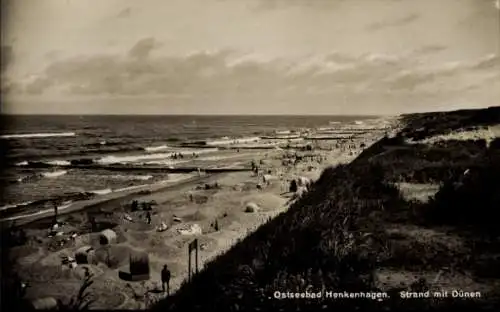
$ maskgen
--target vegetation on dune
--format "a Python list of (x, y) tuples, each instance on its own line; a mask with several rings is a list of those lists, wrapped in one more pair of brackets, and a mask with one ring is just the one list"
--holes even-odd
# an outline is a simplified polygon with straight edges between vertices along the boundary
[(451, 178), (444, 183), (425, 211), (426, 220), (432, 221), (437, 223), (457, 225), (464, 227), (470, 227), (478, 231), (497, 236), (500, 234), (500, 229), (498, 225), (497, 213), (500, 206), (500, 157), (482, 159), (481, 167), (473, 168)]
[(491, 153), (483, 140), (477, 140), (457, 141), (455, 140), (433, 145), (417, 144), (406, 144), (402, 145), (398, 148), (387, 148), (381, 153), (365, 159), (384, 168), (385, 179), (394, 182), (427, 183), (440, 183), (461, 174), (468, 169), (483, 167), (488, 165), (481, 160), (488, 158)]
[[(374, 269), (381, 267), (408, 268), (439, 270), (443, 265), (458, 270), (468, 269), (483, 270), (500, 265), (497, 260), (483, 261), (481, 266), (473, 264), (474, 259), (466, 252), (486, 252), (475, 247), (455, 250), (445, 245), (393, 240), (385, 231), (383, 222), (395, 222), (453, 225), (460, 229), (465, 225), (489, 230), (494, 222), (493, 212), (498, 206), (499, 183), (495, 178), (499, 176), (498, 139), (487, 147), (485, 140), (449, 141), (431, 145), (405, 143), (407, 139), (421, 139), (459, 129), (500, 123), (498, 107), (480, 111), (466, 111), (409, 115), (404, 117), (407, 127), (394, 138), (385, 137), (364, 152), (351, 164), (326, 169), (307, 194), (291, 206), (288, 211), (265, 224), (226, 253), (216, 258), (188, 284), (184, 284), (173, 297), (158, 303), (153, 309), (174, 311), (215, 309), (239, 311), (273, 310), (277, 311), (338, 308), (343, 311), (364, 309), (384, 311), (430, 311), (459, 307), (490, 308), (500, 303), (494, 296), (482, 301), (465, 301), (452, 298), (436, 300), (401, 300), (397, 292), (405, 288), (395, 288), (389, 291), (391, 298), (383, 301), (370, 300), (292, 299), (281, 300), (272, 298), (274, 291), (328, 291), (367, 292), (379, 290)], [(442, 186), (430, 203), (406, 202), (393, 182), (436, 183)], [(432, 283), (422, 280), (405, 290), (413, 291), (430, 289)]]
[(500, 106), (485, 109), (473, 110), (461, 110), (450, 112), (435, 112), (406, 115), (403, 116), (403, 122), (406, 123), (402, 133), (405, 137), (417, 140), (424, 139), (436, 135), (446, 134), (459, 129), (468, 129), (470, 130), (487, 126), (499, 124), (500, 116)]

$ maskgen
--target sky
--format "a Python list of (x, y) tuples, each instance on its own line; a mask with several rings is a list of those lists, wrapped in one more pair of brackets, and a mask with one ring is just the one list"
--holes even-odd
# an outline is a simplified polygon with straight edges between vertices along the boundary
[(2, 0), (2, 113), (9, 114), (329, 114), (390, 114), (483, 107), (500, 105), (500, 11), (495, 6), (494, 0), (152, 0)]

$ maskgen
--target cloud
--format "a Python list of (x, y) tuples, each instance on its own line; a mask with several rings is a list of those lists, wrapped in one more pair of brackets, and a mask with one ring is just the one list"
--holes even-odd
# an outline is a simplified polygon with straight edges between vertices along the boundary
[(392, 89), (415, 90), (419, 88), (429, 89), (430, 88), (446, 88), (456, 90), (467, 89), (467, 77), (477, 78), (488, 77), (493, 73), (500, 71), (500, 58), (496, 55), (488, 55), (477, 60), (458, 62), (451, 62), (435, 66), (426, 66), (414, 67), (409, 69), (405, 69), (391, 76), (383, 82)]
[(120, 19), (125, 18), (129, 18), (131, 15), (132, 11), (130, 7), (128, 7), (124, 9), (119, 12), (116, 16), (116, 17)]
[(35, 77), (32, 82), (28, 83), (25, 88), (26, 93), (33, 95), (39, 95), (43, 93), (47, 89), (51, 86), (52, 86), (53, 82), (49, 78), (43, 77)]
[(151, 37), (149, 38), (145, 38), (137, 42), (129, 51), (128, 55), (131, 57), (135, 58), (140, 59), (148, 57), (151, 52), (155, 49), (159, 47), (160, 47), (160, 43), (155, 40), (155, 39)]
[(491, 84), (494, 74), (500, 70), (498, 55), (491, 55), (467, 61), (431, 65), (421, 61), (417, 55), (442, 50), (439, 46), (426, 48), (404, 55), (396, 55), (377, 53), (366, 53), (357, 55), (335, 52), (286, 58), (274, 58), (256, 54), (244, 54), (229, 50), (209, 51), (199, 51), (182, 55), (160, 55), (151, 53), (159, 44), (154, 38), (146, 38), (139, 41), (125, 54), (99, 54), (54, 60), (41, 74), (28, 77), (22, 81), (13, 81), (2, 87), (3, 91), (13, 92), (21, 90), (32, 95), (59, 93), (80, 96), (137, 96), (141, 97), (162, 96), (171, 98), (198, 99), (210, 98), (216, 101), (239, 103), (250, 101), (264, 102), (279, 99), (280, 103), (291, 103), (315, 100), (326, 105), (334, 99), (340, 100), (345, 97), (362, 105), (372, 102), (384, 102), (403, 105), (408, 101), (439, 101), (443, 99), (451, 99), (465, 92), (490, 92), (481, 85)]
[(44, 58), (49, 61), (53, 61), (57, 59), (61, 54), (61, 51), (59, 50), (52, 50), (44, 54)]
[(376, 31), (386, 28), (393, 27), (398, 27), (406, 25), (411, 23), (419, 18), (418, 14), (413, 13), (403, 17), (395, 19), (389, 20), (385, 20), (369, 24), (366, 27), (367, 30)]
[(421, 56), (438, 53), (443, 51), (449, 48), (443, 45), (436, 44), (432, 44), (430, 45), (426, 45), (420, 48), (416, 49), (413, 53), (414, 56)]

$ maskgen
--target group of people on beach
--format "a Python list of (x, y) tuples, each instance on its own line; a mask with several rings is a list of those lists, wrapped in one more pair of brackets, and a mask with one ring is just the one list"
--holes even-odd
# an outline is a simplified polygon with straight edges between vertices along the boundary
[[(175, 153), (170, 157), (175, 160), (179, 159), (183, 159), (184, 158), (184, 154), (180, 153)], [(199, 156), (200, 155), (194, 152), (192, 154), (192, 158), (198, 158)]]

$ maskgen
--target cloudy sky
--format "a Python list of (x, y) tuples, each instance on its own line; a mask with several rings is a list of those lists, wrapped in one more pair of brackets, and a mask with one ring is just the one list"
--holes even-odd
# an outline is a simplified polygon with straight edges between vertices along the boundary
[(2, 19), (2, 92), (4, 113), (33, 113), (222, 114), (388, 114), (469, 107), (483, 107), (500, 104), (500, 11), (495, 9), (495, 0), (109, 0), (12, 0), (3, 2)]

